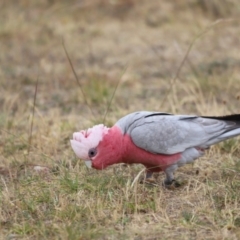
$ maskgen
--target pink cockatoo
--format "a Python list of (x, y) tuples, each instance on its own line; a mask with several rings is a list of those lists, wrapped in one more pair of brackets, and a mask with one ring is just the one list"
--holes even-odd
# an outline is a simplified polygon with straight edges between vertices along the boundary
[(174, 171), (179, 167), (191, 162), (204, 155), (204, 151), (212, 145), (230, 138), (240, 135), (240, 114), (217, 117), (186, 115), (174, 115), (166, 113), (141, 111), (129, 114), (117, 121), (113, 127), (109, 128), (101, 124), (79, 132), (75, 132), (71, 141), (71, 145), (76, 155), (81, 159), (86, 161), (87, 166), (100, 170), (117, 163), (136, 164), (136, 163), (143, 164), (146, 168), (146, 178), (150, 178), (154, 172), (164, 171), (166, 175), (165, 184), (167, 186), (174, 183)]

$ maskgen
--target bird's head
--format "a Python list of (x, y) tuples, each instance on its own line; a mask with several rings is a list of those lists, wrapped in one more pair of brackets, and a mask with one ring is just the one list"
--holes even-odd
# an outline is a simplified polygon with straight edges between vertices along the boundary
[(75, 153), (80, 159), (85, 160), (85, 162), (88, 167), (92, 167), (98, 169), (102, 169), (112, 164), (117, 163), (120, 150), (118, 151), (120, 146), (119, 141), (119, 137), (118, 133), (119, 131), (114, 128), (108, 128), (102, 124), (96, 125), (87, 130), (83, 130), (79, 132), (75, 132), (71, 141), (71, 145)]

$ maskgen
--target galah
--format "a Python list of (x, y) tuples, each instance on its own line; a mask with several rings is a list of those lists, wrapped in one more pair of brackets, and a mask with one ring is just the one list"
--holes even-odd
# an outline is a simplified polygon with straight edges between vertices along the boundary
[(143, 164), (146, 168), (146, 178), (150, 178), (154, 172), (164, 171), (166, 175), (165, 185), (168, 186), (174, 183), (174, 171), (179, 167), (191, 162), (204, 155), (205, 150), (212, 145), (230, 138), (240, 135), (240, 114), (217, 117), (186, 115), (176, 115), (159, 112), (153, 112), (141, 111), (129, 114), (118, 120), (114, 126), (109, 128), (102, 124), (96, 125), (89, 129), (74, 133), (71, 141), (71, 145), (76, 155), (81, 159), (85, 160), (87, 166), (100, 170), (117, 163), (134, 164)]

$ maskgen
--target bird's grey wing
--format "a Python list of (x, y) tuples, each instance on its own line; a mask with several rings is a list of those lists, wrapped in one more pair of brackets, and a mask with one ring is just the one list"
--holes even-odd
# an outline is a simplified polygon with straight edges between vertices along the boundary
[(156, 114), (145, 115), (141, 118), (139, 118), (129, 127), (128, 132), (131, 138), (135, 145), (150, 152), (158, 154), (172, 154), (182, 152), (188, 148), (193, 147), (208, 147), (208, 141), (222, 134), (229, 127), (229, 123), (213, 119), (207, 119), (195, 116), (168, 115)]

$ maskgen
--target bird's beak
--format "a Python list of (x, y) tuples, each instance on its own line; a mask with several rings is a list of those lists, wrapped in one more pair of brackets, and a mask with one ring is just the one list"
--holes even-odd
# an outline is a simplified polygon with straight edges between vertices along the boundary
[(92, 168), (92, 161), (90, 160), (85, 160), (85, 163), (88, 168)]

